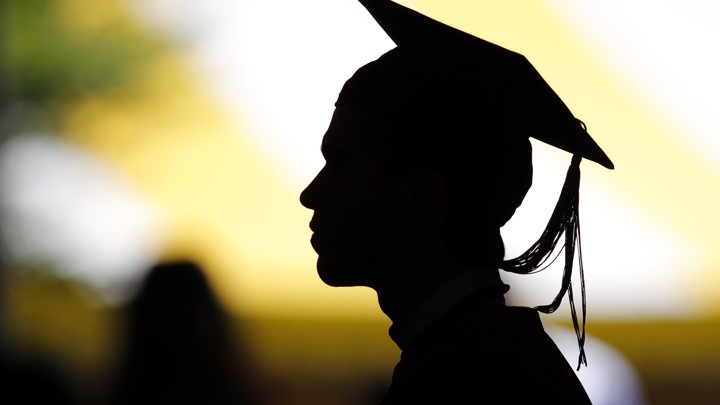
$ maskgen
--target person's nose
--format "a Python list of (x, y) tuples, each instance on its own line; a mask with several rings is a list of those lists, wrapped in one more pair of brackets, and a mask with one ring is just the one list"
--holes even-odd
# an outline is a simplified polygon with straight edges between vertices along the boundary
[(326, 170), (324, 167), (300, 194), (300, 201), (303, 206), (309, 209), (315, 210), (319, 208), (323, 199), (325, 176), (326, 178)]

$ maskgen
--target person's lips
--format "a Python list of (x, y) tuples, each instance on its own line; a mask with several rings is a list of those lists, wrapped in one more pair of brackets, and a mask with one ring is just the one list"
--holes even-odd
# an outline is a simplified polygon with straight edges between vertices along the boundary
[(316, 252), (319, 252), (319, 238), (317, 233), (313, 233), (310, 240), (311, 245)]

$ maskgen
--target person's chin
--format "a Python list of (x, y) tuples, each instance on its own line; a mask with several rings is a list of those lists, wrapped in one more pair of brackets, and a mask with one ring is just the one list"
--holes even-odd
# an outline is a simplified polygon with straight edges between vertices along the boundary
[(317, 270), (319, 278), (328, 286), (337, 287), (347, 287), (366, 285), (359, 280), (356, 273), (353, 268), (346, 263), (341, 263), (328, 257), (323, 255), (319, 255), (317, 263)]

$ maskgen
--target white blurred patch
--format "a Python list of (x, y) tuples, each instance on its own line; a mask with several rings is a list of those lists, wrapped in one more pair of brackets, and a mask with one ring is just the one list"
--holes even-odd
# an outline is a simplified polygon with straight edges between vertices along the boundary
[(160, 245), (160, 225), (158, 213), (133, 190), (129, 184), (108, 166), (85, 151), (63, 142), (56, 137), (39, 134), (26, 134), (13, 138), (0, 149), (0, 208), (2, 212), (2, 233), (12, 261), (45, 264), (63, 276), (79, 280), (98, 290), (102, 298), (110, 302), (116, 302), (125, 298), (126, 290), (158, 256)]
[(720, 2), (697, 0), (686, 1), (622, 0), (607, 0), (600, 2), (565, 0), (555, 0), (547, 3), (553, 6), (559, 16), (585, 41), (592, 46), (593, 51), (635, 95), (642, 95), (642, 104), (654, 109), (654, 118), (673, 128), (674, 132), (683, 136), (682, 144), (690, 146), (691, 150), (720, 176), (720, 135), (720, 122), (717, 118), (719, 104), (720, 84), (720, 54), (717, 50), (720, 37), (720, 26), (717, 22), (720, 12)]
[[(594, 405), (643, 405), (648, 403), (643, 383), (634, 367), (620, 351), (605, 342), (591, 336), (586, 336), (585, 351), (588, 362), (587, 367), (583, 366), (576, 373)], [(577, 368), (579, 348), (576, 336), (573, 330), (558, 326), (546, 324), (545, 328), (547, 333), (555, 342), (572, 368)]]

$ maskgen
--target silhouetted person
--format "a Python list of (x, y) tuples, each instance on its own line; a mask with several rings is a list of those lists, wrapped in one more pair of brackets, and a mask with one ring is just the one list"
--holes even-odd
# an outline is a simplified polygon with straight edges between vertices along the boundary
[(255, 371), (251, 369), (244, 357), (244, 346), (233, 339), (240, 338), (231, 332), (230, 320), (217, 301), (203, 272), (195, 263), (187, 261), (159, 264), (150, 271), (136, 296), (129, 306), (125, 347), (121, 354), (119, 370), (111, 387), (110, 403), (114, 405), (168, 404), (209, 405), (233, 405), (258, 404), (259, 397), (255, 391)]
[[(574, 252), (578, 242), (578, 209), (579, 165), (582, 157), (612, 169), (613, 164), (525, 57), (460, 31), (387, 0), (367, 0), (362, 2), (397, 46), (358, 70), (343, 86), (321, 148), (327, 164), (301, 194), (302, 205), (313, 210), (311, 244), (318, 254), (317, 268), (320, 278), (330, 286), (366, 286), (376, 290), (380, 307), (392, 321), (390, 336), (402, 350), (384, 404), (510, 403), (515, 404), (586, 404), (590, 402), (573, 370), (544, 330), (537, 312), (553, 312), (567, 293), (571, 301), (580, 350), (579, 362), (583, 362), (585, 294), (582, 287), (582, 327), (575, 313), (571, 280)], [(574, 154), (558, 203), (541, 238), (518, 259), (505, 260), (500, 228), (511, 218), (532, 183), (532, 156), (529, 136)], [(505, 306), (504, 295), (510, 288), (500, 280), (499, 269), (520, 273), (538, 272), (557, 248), (564, 248), (565, 264), (561, 290), (552, 304), (534, 308)]]

